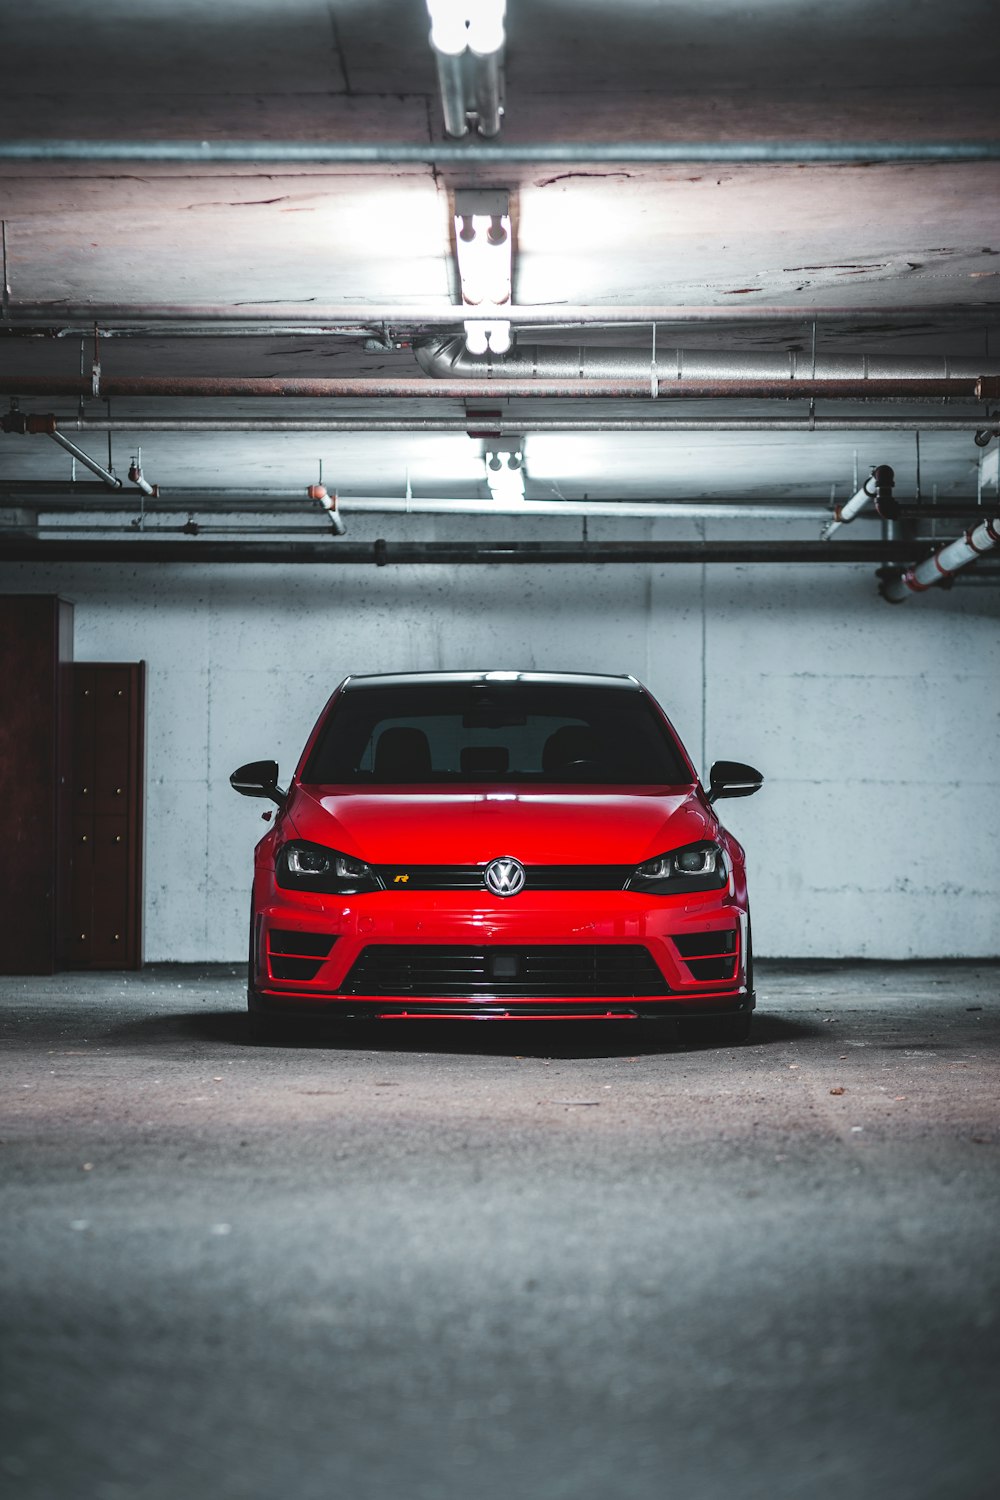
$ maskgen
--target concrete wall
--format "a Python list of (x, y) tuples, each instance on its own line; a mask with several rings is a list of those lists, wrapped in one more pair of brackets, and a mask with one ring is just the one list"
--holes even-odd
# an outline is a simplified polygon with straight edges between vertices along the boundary
[[(147, 660), (148, 673), (146, 889), (146, 958), (153, 960), (231, 960), (244, 955), (251, 848), (263, 831), (259, 805), (233, 795), (227, 775), (240, 762), (273, 755), (287, 774), (331, 689), (348, 672), (453, 668), (525, 668), (635, 672), (659, 697), (703, 771), (715, 757), (746, 759), (765, 771), (765, 787), (754, 799), (724, 805), (726, 823), (748, 848), (756, 949), (764, 955), (909, 957), (995, 954), (1000, 948), (1000, 871), (998, 590), (970, 586), (891, 608), (878, 600), (869, 568), (671, 567), (265, 568), (7, 567), (0, 568), (2, 592), (57, 592), (75, 601), (77, 660)], [(409, 535), (433, 536), (434, 522), (413, 523)]]

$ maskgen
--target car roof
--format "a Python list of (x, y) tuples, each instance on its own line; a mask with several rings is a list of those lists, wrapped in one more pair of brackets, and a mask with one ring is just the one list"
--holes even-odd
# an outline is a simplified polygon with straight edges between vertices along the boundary
[(490, 671), (420, 672), (348, 676), (342, 685), (342, 691), (362, 691), (366, 689), (409, 685), (418, 686), (436, 686), (444, 684), (488, 684), (525, 683), (545, 685), (560, 684), (597, 687), (634, 692), (642, 690), (640, 683), (631, 674), (609, 675), (580, 673), (488, 670)]

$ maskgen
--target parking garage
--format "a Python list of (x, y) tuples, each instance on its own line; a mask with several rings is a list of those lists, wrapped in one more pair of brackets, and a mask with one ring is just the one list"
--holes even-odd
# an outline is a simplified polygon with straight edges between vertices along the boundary
[[(9, 846), (2, 879), (3, 1475), (28, 1500), (302, 1496), (691, 1497), (976, 1497), (995, 1487), (998, 878), (996, 794), (1000, 504), (996, 31), (989, 6), (637, 5), (225, 0), (219, 5), (40, 2), (4, 22), (0, 144), (0, 769)], [(546, 928), (548, 995), (575, 999), (572, 1020), (541, 1013), (523, 953), (484, 949), (482, 977), (414, 1006), (412, 965), (392, 1004), (263, 1032), (246, 1009), (254, 846), (287, 826), (303, 745), (338, 683), (432, 673), (641, 682), (667, 715), (691, 764), (691, 798), (746, 854), (747, 909), (725, 951), (690, 949), (711, 994), (756, 994), (748, 1038), (688, 1025), (694, 969), (646, 944), (663, 1014), (588, 979)], [(576, 819), (537, 847), (483, 844), (468, 868), (502, 855), (527, 873), (587, 865), (549, 900), (600, 976), (610, 940), (643, 943), (628, 925), (637, 871), (684, 842), (602, 854), (596, 751), (577, 736), (566, 761)], [(434, 784), (471, 777), (486, 826), (525, 796), (513, 772), (521, 726), (488, 701)], [(414, 847), (367, 855), (378, 879), (420, 885), (409, 870), (456, 866), (436, 803)], [(257, 938), (257, 970), (289, 989), (305, 961)], [(764, 778), (752, 797), (716, 802), (720, 767), (734, 762)], [(238, 798), (231, 774), (274, 762), (272, 794)], [(552, 721), (526, 774), (546, 784), (561, 726)], [(399, 738), (390, 786), (414, 782)], [(513, 913), (520, 891), (475, 896)], [(377, 747), (350, 772), (379, 780)], [(462, 910), (459, 888), (430, 901)]]

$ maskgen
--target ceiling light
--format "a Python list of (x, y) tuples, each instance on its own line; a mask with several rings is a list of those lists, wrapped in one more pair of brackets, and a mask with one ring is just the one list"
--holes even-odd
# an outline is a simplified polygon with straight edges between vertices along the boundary
[(439, 88), (445, 132), (456, 139), (468, 135), (470, 115), (475, 117), (477, 131), (487, 139), (498, 135), (504, 111), (503, 55), (505, 43), (505, 0), (426, 0), (431, 22), (430, 43), (436, 55)]
[(524, 499), (525, 491), (524, 483), (523, 450), (520, 439), (509, 439), (509, 443), (518, 443), (516, 447), (505, 447), (495, 446), (486, 450), (484, 455), (486, 480), (492, 498), (499, 500)]
[(499, 52), (505, 44), (505, 0), (426, 0), (432, 24), (431, 43), (437, 50), (448, 55), (459, 55), (468, 48), (481, 58)]
[(510, 324), (505, 322), (469, 320), (464, 323), (466, 347), (469, 353), (475, 356), (485, 355), (489, 351), (500, 356), (508, 352), (511, 346)]
[(430, 39), (436, 50), (447, 55), (459, 55), (465, 51), (469, 41), (468, 28), (470, 6), (466, 0), (428, 0), (428, 9), (432, 24)]
[(455, 245), (463, 302), (480, 316), (465, 323), (467, 348), (471, 354), (485, 354), (488, 346), (493, 353), (502, 355), (511, 347), (510, 324), (495, 314), (510, 304), (512, 289), (512, 238), (508, 193), (500, 191), (484, 192), (459, 190), (455, 195)]
[(468, 47), (479, 56), (487, 56), (500, 51), (504, 45), (505, 39), (504, 21), (505, 17), (505, 0), (480, 0), (473, 6), (467, 5), (469, 29), (468, 34)]

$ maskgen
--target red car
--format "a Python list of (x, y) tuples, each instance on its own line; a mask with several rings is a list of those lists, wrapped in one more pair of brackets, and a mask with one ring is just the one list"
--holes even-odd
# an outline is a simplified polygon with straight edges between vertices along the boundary
[(312, 732), (287, 792), (277, 787), (278, 763), (265, 760), (241, 767), (230, 779), (236, 791), (278, 804), (274, 825), (257, 847), (252, 905), (248, 1005), (261, 1021), (300, 1015), (382, 1019), (455, 1018), (626, 1019), (664, 1017), (704, 1023), (722, 1040), (746, 1039), (754, 1002), (744, 851), (714, 814), (716, 799), (752, 794), (763, 779), (751, 766), (722, 761), (713, 766), (707, 795), (670, 722), (645, 688), (632, 677), (492, 671), (349, 677), (337, 688)]

